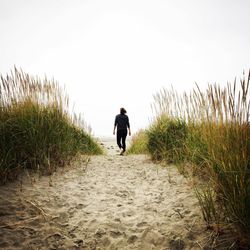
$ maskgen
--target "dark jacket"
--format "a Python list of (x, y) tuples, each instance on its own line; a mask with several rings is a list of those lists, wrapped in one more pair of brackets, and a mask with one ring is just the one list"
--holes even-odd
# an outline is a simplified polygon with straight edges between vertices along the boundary
[(115, 124), (113, 125), (117, 126), (117, 130), (127, 130), (127, 128), (130, 128), (129, 119), (127, 115), (125, 114), (118, 114), (115, 118)]

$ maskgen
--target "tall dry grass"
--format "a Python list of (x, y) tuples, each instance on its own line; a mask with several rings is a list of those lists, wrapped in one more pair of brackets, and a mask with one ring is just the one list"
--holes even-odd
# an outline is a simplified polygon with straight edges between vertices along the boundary
[(20, 170), (24, 168), (35, 168), (42, 171), (51, 172), (59, 165), (63, 165), (70, 161), (78, 153), (90, 154), (101, 153), (101, 149), (86, 130), (85, 122), (81, 117), (74, 115), (69, 115), (68, 108), (69, 100), (66, 94), (54, 80), (42, 79), (37, 77), (33, 77), (16, 68), (10, 74), (5, 76), (1, 75), (0, 88), (0, 177), (1, 182), (6, 182), (7, 179), (15, 178)]
[[(173, 88), (169, 89), (164, 88), (154, 96), (153, 110), (155, 115), (151, 126), (149, 129), (149, 151), (154, 159), (167, 159), (167, 161), (173, 161), (180, 160), (188, 166), (192, 166), (196, 175), (201, 177), (204, 187), (197, 187), (197, 194), (203, 212), (204, 218), (209, 226), (216, 224), (229, 225), (233, 227), (238, 234), (238, 239), (248, 241), (250, 233), (250, 121), (250, 92), (249, 88), (250, 80), (250, 70), (248, 75), (243, 77), (239, 82), (235, 80), (232, 84), (227, 84), (224, 88), (217, 84), (208, 85), (206, 90), (201, 90), (198, 85), (189, 93), (177, 93)], [(178, 127), (178, 123), (183, 125)]]
[(247, 77), (244, 76), (240, 83), (227, 84), (227, 87), (221, 87), (217, 84), (209, 85), (206, 91), (201, 91), (198, 86), (189, 94), (185, 93), (181, 96), (172, 90), (168, 91), (165, 89), (155, 96), (155, 109), (157, 114), (163, 114), (173, 119), (181, 119), (188, 124), (188, 136), (185, 142), (187, 159), (200, 167), (205, 167), (210, 179), (210, 184), (216, 193), (216, 198), (223, 206), (223, 211), (228, 223), (233, 223), (240, 231), (242, 235), (245, 232), (250, 232), (250, 125), (249, 121), (250, 117), (250, 93), (249, 89), (250, 77), (250, 71)]

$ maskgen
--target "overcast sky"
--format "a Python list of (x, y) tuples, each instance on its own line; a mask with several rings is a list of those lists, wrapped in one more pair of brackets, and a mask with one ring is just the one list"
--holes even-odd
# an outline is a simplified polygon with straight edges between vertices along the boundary
[(250, 67), (250, 0), (126, 0), (0, 0), (0, 73), (5, 74), (10, 72), (14, 65), (32, 75), (54, 77), (61, 85), (65, 85), (71, 101), (75, 103), (75, 111), (83, 113), (86, 122), (90, 124), (95, 135), (112, 135), (114, 118), (122, 106), (127, 109), (130, 120), (132, 132), (147, 126), (152, 115), (150, 105), (153, 100), (152, 96), (163, 87), (167, 88), (172, 85), (179, 91), (191, 89), (196, 81), (201, 86), (216, 82), (223, 85), (237, 77), (241, 78), (243, 70), (248, 71)]

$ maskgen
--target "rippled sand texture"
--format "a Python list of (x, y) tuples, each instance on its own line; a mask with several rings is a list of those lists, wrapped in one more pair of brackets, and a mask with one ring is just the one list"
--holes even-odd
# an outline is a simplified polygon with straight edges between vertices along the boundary
[(21, 183), (19, 181), (0, 187), (0, 249), (6, 249), (146, 249), (200, 249), (205, 236), (199, 207), (193, 191), (186, 178), (180, 175), (174, 167), (164, 167), (154, 164), (143, 155), (135, 156), (120, 156), (116, 154), (92, 157), (88, 163), (80, 162), (71, 168), (62, 169), (50, 177), (46, 176), (39, 178), (30, 177)]

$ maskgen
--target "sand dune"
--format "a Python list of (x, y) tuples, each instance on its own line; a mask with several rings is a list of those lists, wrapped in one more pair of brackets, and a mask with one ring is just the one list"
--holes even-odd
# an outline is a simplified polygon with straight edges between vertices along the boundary
[(104, 146), (110, 147), (113, 142), (111, 155), (102, 156), (92, 156), (88, 164), (81, 162), (70, 168), (61, 169), (51, 176), (23, 178), (22, 182), (18, 181), (1, 187), (0, 194), (0, 249), (146, 249), (201, 249), (206, 237), (197, 200), (187, 179), (180, 175), (174, 167), (164, 167), (153, 164), (145, 155), (133, 156), (120, 156), (116, 154), (114, 142), (104, 141)]

